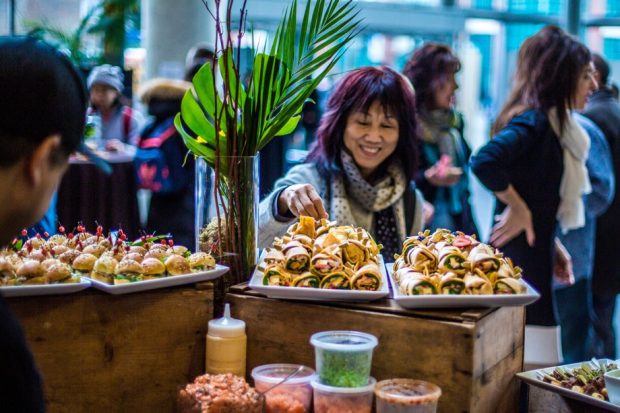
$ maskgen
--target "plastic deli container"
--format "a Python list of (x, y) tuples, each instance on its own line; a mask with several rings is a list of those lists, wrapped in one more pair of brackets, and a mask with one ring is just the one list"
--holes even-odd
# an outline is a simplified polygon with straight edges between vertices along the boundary
[(381, 381), (375, 385), (375, 390), (377, 413), (435, 413), (437, 409), (438, 400), (441, 395), (441, 389), (436, 385), (426, 381), (410, 379), (392, 379)]
[(379, 342), (376, 337), (367, 333), (352, 331), (326, 331), (313, 334), (310, 341), (315, 348), (315, 364), (319, 383), (330, 386), (341, 387), (361, 387), (367, 385), (370, 374), (373, 350)]
[(266, 413), (290, 412), (307, 413), (311, 412), (312, 396), (311, 380), (315, 377), (314, 370), (305, 366), (295, 375), (287, 379), (284, 383), (280, 384), (285, 378), (299, 369), (300, 365), (292, 364), (271, 364), (259, 366), (253, 369), (251, 374), (254, 380), (256, 391), (263, 393), (267, 391), (265, 395), (265, 401)]
[(376, 380), (370, 376), (365, 386), (353, 388), (329, 386), (322, 384), (315, 380), (312, 381), (312, 386), (314, 390), (314, 413), (372, 413), (373, 392)]

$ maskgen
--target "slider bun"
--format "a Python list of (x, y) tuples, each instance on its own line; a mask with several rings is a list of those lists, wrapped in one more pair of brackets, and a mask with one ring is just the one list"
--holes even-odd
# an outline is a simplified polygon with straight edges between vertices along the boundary
[(94, 255), (97, 257), (99, 257), (106, 251), (105, 247), (97, 245), (98, 244), (92, 244), (87, 246), (83, 248), (83, 253), (86, 253)]
[(93, 270), (100, 273), (105, 274), (114, 274), (116, 270), (118, 264), (117, 260), (110, 256), (101, 256), (95, 263)]
[(98, 245), (106, 249), (108, 249), (112, 248), (112, 244), (109, 239), (105, 238), (104, 238), (99, 241)]
[(60, 260), (52, 258), (49, 258), (41, 262), (41, 264), (45, 271), (48, 271), (51, 266), (58, 264), (62, 264), (62, 262)]
[(86, 271), (90, 272), (93, 268), (96, 261), (97, 261), (97, 257), (91, 254), (87, 253), (82, 253), (73, 261), (72, 265), (75, 270), (82, 271)]
[(68, 240), (66, 236), (61, 234), (57, 234), (52, 236), (48, 239), (47, 244), (50, 246), (57, 246), (64, 245), (67, 241)]
[(149, 248), (149, 252), (153, 251), (157, 251), (160, 250), (165, 252), (168, 250), (168, 246), (167, 245), (159, 244), (154, 244)]
[(34, 249), (28, 256), (29, 259), (36, 260), (41, 262), (50, 256), (47, 253), (40, 249)]
[(184, 246), (180, 245), (175, 245), (170, 249), (172, 254), (183, 255), (188, 251), (188, 248)]
[(141, 255), (140, 253), (134, 252), (128, 252), (123, 259), (126, 260), (132, 260), (137, 262), (140, 263), (142, 262), (145, 256)]
[(23, 263), (17, 270), (17, 274), (18, 276), (30, 278), (39, 277), (43, 275), (45, 271), (40, 262), (33, 260), (28, 260), (23, 262)]
[(65, 280), (63, 279), (68, 278), (72, 275), (69, 269), (66, 265), (59, 262), (60, 263), (54, 264), (47, 269), (46, 275), (47, 279), (51, 282)]
[(63, 245), (55, 245), (51, 247), (53, 255), (58, 256), (70, 250), (67, 246)]
[(59, 260), (64, 263), (67, 264), (71, 265), (76, 258), (82, 254), (78, 251), (74, 250), (69, 250), (60, 254), (58, 257)]
[(148, 258), (160, 260), (164, 260), (168, 255), (165, 250), (161, 249), (151, 249), (145, 254), (144, 259)]
[(147, 251), (144, 247), (138, 246), (131, 246), (128, 252), (130, 253), (134, 252), (139, 254), (142, 256), (144, 256), (145, 255)]
[(166, 272), (166, 267), (160, 260), (153, 258), (145, 258), (142, 263), (142, 269), (144, 275), (162, 275)]
[(3, 258), (0, 258), (0, 276), (9, 276), (11, 277), (15, 275), (15, 271), (14, 267), (10, 262)]
[(116, 274), (126, 274), (131, 273), (140, 274), (143, 270), (141, 264), (133, 260), (123, 259), (118, 265), (116, 269)]
[(186, 259), (179, 255), (171, 255), (166, 259), (165, 263), (167, 271), (172, 275), (177, 275), (186, 274), (190, 272), (190, 268), (188, 263)]
[(210, 255), (204, 252), (196, 252), (189, 256), (188, 261), (190, 268), (202, 267), (211, 268), (215, 266), (215, 259)]

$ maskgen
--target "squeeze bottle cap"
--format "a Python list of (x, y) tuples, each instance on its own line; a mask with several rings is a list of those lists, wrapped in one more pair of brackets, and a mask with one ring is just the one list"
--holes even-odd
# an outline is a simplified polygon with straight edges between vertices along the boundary
[(224, 317), (208, 321), (208, 334), (210, 335), (222, 337), (237, 337), (245, 334), (245, 323), (244, 321), (232, 318), (230, 314), (230, 304), (226, 302), (225, 306)]

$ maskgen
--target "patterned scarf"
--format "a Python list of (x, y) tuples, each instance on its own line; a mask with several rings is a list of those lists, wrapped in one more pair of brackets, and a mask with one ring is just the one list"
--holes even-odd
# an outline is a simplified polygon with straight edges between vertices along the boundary
[(331, 190), (332, 196), (330, 219), (335, 219), (339, 222), (345, 222), (347, 217), (352, 216), (348, 200), (349, 197), (364, 209), (374, 214), (375, 234), (376, 240), (384, 245), (383, 254), (390, 257), (399, 252), (401, 240), (398, 233), (396, 219), (393, 206), (403, 196), (407, 183), (403, 170), (397, 162), (387, 167), (387, 175), (373, 185), (364, 179), (358, 167), (350, 154), (341, 150), (341, 159), (344, 173), (344, 177), (334, 177)]

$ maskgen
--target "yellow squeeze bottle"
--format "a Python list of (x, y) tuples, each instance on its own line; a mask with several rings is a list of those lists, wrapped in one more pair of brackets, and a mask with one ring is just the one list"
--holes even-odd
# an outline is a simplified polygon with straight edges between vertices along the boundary
[(246, 365), (246, 353), (247, 337), (245, 333), (245, 322), (231, 317), (230, 312), (230, 306), (227, 302), (225, 305), (224, 317), (209, 321), (208, 326), (208, 332), (206, 338), (206, 372), (211, 374), (232, 373), (241, 377), (245, 377)]

